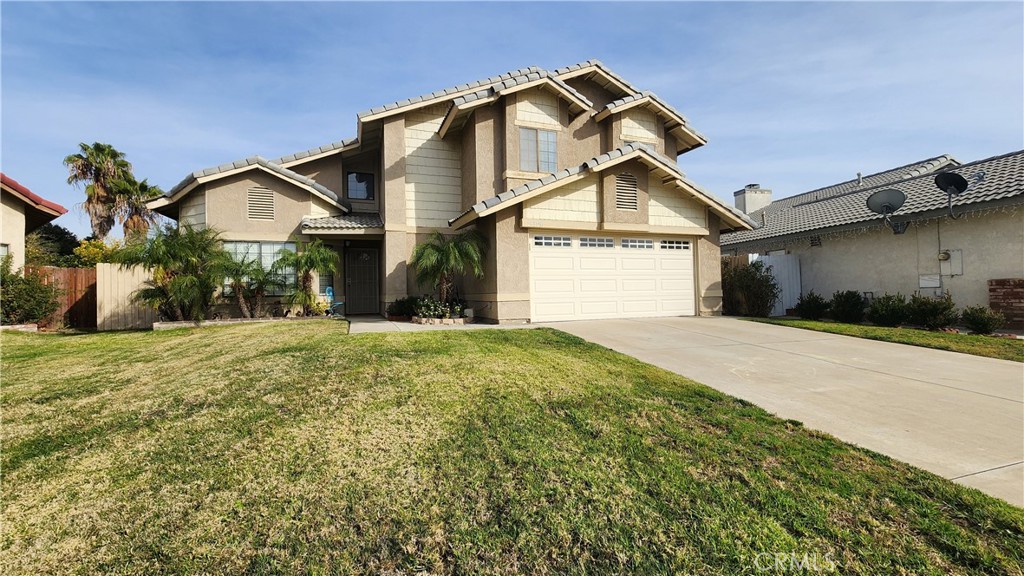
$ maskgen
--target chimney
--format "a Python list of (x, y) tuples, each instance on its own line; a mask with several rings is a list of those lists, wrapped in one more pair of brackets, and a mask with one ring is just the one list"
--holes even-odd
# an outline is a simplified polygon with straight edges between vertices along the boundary
[(734, 192), (734, 201), (736, 208), (745, 213), (748, 214), (767, 206), (772, 202), (772, 191), (769, 189), (762, 189), (759, 184), (747, 184), (743, 189)]

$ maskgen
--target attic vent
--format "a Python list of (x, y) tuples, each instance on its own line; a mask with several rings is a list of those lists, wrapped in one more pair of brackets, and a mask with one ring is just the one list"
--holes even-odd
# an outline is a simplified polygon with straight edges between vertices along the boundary
[(630, 173), (622, 173), (615, 176), (616, 184), (616, 208), (620, 210), (630, 210), (634, 211), (638, 209), (637, 179)]
[(248, 218), (252, 220), (268, 220), (273, 221), (275, 218), (275, 203), (273, 190), (263, 187), (254, 187), (248, 189), (247, 200), (247, 210)]
[(821, 237), (819, 236), (811, 236), (810, 239), (810, 246), (813, 247), (820, 247), (822, 244)]

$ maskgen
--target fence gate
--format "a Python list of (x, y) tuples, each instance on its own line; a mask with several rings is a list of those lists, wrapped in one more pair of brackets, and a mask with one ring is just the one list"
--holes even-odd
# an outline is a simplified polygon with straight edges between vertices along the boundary
[(97, 300), (96, 310), (98, 329), (102, 330), (151, 329), (157, 315), (153, 309), (132, 302), (131, 298), (133, 293), (144, 286), (146, 281), (151, 279), (152, 274), (139, 267), (122, 269), (117, 264), (99, 263), (97, 267)]
[(778, 255), (766, 255), (758, 256), (756, 260), (764, 263), (766, 267), (771, 266), (771, 273), (781, 289), (781, 293), (772, 311), (771, 316), (782, 316), (786, 314), (786, 310), (794, 308), (801, 294), (801, 286), (799, 256), (792, 254), (782, 254)]
[(39, 323), (41, 327), (50, 327), (61, 324), (71, 327), (89, 329), (97, 327), (96, 290), (96, 268), (62, 268), (47, 266), (26, 266), (26, 273), (36, 273), (42, 278), (44, 283), (55, 286), (62, 292), (58, 297), (58, 309), (54, 314)]

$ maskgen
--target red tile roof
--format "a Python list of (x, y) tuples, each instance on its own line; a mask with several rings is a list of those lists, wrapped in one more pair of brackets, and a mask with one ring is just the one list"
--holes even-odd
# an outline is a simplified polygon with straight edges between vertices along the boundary
[(43, 208), (57, 212), (60, 215), (67, 213), (67, 209), (57, 203), (49, 201), (39, 196), (12, 178), (0, 172), (0, 183), (10, 188), (29, 201), (35, 204), (36, 208)]

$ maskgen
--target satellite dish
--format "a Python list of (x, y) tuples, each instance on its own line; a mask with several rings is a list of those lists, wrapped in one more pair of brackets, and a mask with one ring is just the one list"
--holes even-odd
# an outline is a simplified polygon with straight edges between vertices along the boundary
[(903, 205), (906, 199), (906, 195), (900, 190), (890, 188), (877, 191), (867, 198), (866, 202), (868, 209), (876, 213), (887, 216), (893, 213)]
[(958, 174), (951, 172), (943, 172), (936, 175), (934, 181), (938, 188), (947, 194), (947, 202), (950, 219), (957, 219), (963, 214), (957, 215), (954, 214), (952, 206), (952, 198), (964, 192), (968, 187), (968, 183), (966, 179)]
[(944, 192), (952, 196), (958, 195), (964, 192), (968, 187), (968, 183), (966, 179), (958, 174), (951, 172), (944, 172), (937, 175), (934, 180), (937, 187)]

